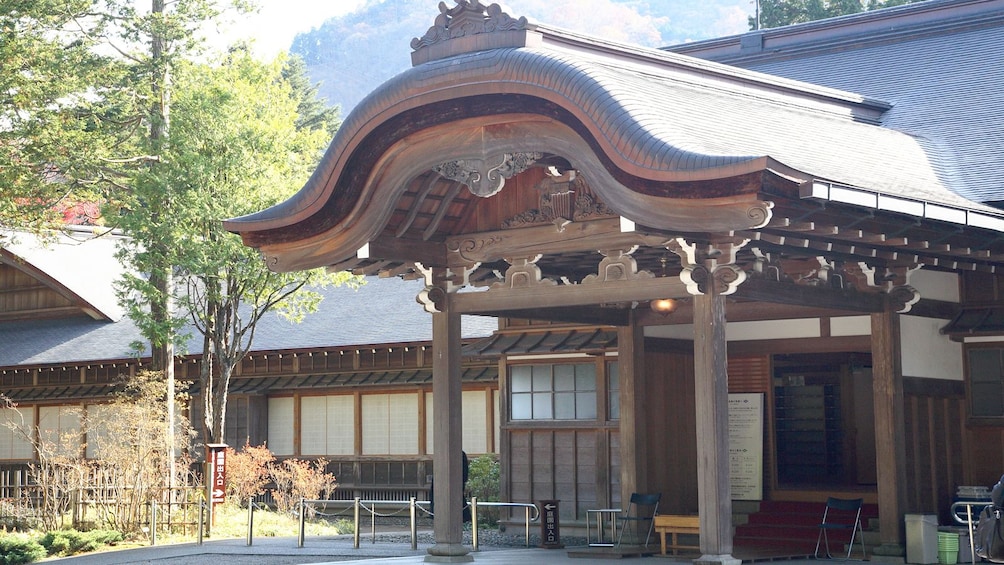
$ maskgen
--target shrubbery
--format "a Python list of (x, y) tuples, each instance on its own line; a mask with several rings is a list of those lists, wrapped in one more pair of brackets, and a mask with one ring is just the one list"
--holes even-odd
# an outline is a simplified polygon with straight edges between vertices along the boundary
[[(467, 486), (468, 496), (477, 497), (479, 502), (499, 502), (500, 490), (500, 465), (493, 455), (482, 455), (470, 461)], [(491, 526), (498, 524), (500, 511), (496, 508), (479, 508), (478, 513), (479, 522)]]
[(95, 530), (84, 532), (73, 530), (54, 530), (45, 534), (40, 538), (39, 542), (47, 551), (50, 556), (65, 556), (94, 551), (106, 545), (113, 545), (122, 541), (123, 537), (120, 532), (112, 530)]
[(299, 503), (300, 499), (316, 500), (329, 496), (337, 487), (336, 476), (326, 472), (327, 460), (321, 458), (312, 462), (296, 459), (277, 461), (265, 445), (251, 446), (246, 444), (242, 450), (238, 452), (228, 449), (227, 493), (243, 505), (250, 498), (264, 493), (269, 482), (274, 486), (270, 491), (277, 510), (281, 513), (293, 510)]
[(35, 540), (24, 534), (0, 534), (0, 564), (5, 565), (17, 565), (29, 563), (45, 558), (48, 555), (46, 549)]
[(238, 501), (242, 505), (247, 503), (249, 499), (265, 493), (269, 480), (268, 470), (270, 465), (274, 463), (275, 457), (264, 444), (260, 446), (251, 446), (247, 442), (240, 452), (228, 447), (226, 455), (227, 460), (226, 487), (228, 498)]
[(49, 557), (73, 555), (97, 550), (108, 545), (115, 545), (123, 540), (123, 536), (119, 531), (105, 530), (96, 530), (85, 532), (73, 530), (53, 530), (38, 538), (26, 533), (0, 533), (0, 565), (18, 565), (30, 563)]

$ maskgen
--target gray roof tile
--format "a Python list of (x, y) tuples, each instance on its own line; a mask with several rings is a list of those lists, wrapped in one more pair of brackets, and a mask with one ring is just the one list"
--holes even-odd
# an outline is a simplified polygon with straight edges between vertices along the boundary
[[(414, 299), (424, 284), (420, 281), (406, 281), (394, 278), (383, 279), (371, 277), (357, 291), (346, 287), (335, 287), (318, 290), (324, 297), (317, 313), (308, 315), (302, 323), (294, 324), (273, 313), (267, 314), (258, 327), (253, 350), (258, 351), (310, 348), (359, 346), (432, 341), (432, 319)], [(142, 339), (137, 329), (127, 316), (116, 322), (106, 322), (82, 318), (12, 322), (0, 323), (0, 367), (101, 361), (131, 358), (129, 344)], [(495, 318), (464, 315), (462, 333), (463, 338), (487, 337), (498, 327)], [(190, 339), (188, 353), (201, 353), (201, 339)]]
[[(928, 2), (856, 16), (758, 32), (764, 36), (765, 52), (740, 56), (736, 37), (668, 48), (696, 56), (707, 56), (752, 70), (853, 92), (889, 101), (893, 107), (884, 114), (881, 123), (885, 128), (910, 135), (929, 156), (932, 173), (947, 187), (960, 196), (979, 202), (1004, 201), (1004, 183), (999, 172), (1004, 169), (1004, 64), (1004, 2), (997, 0), (985, 2)], [(914, 166), (879, 154), (874, 160), (883, 161), (894, 176), (906, 177)], [(868, 25), (872, 20), (883, 23), (882, 28), (864, 35), (846, 22), (855, 21)], [(926, 20), (917, 23), (918, 15), (927, 13)], [(858, 145), (858, 140), (850, 137), (849, 144)]]

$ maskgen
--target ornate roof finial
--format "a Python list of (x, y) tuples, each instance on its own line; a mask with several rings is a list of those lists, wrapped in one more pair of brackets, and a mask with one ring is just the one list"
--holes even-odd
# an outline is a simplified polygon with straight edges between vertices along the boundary
[(456, 38), (500, 31), (523, 30), (527, 28), (527, 20), (524, 16), (516, 19), (502, 11), (501, 7), (495, 3), (485, 6), (478, 0), (456, 0), (456, 6), (449, 9), (444, 1), (439, 3), (440, 15), (436, 17), (434, 25), (420, 38), (414, 38), (410, 45), (415, 50)]

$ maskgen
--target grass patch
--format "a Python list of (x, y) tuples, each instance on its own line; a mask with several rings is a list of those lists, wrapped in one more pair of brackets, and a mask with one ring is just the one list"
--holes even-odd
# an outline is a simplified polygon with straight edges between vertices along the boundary
[[(252, 537), (294, 537), (299, 535), (299, 514), (289, 513), (281, 513), (267, 509), (255, 509)], [(247, 536), (248, 510), (235, 504), (223, 504), (216, 508), (216, 525), (212, 530), (212, 538), (243, 538)], [(343, 519), (334, 521), (322, 519), (310, 519), (305, 522), (305, 536), (331, 536), (352, 533), (352, 523)]]

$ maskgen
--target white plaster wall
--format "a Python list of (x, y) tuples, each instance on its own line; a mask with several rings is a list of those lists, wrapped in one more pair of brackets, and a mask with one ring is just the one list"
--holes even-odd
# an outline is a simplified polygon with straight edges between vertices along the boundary
[(909, 279), (909, 284), (916, 288), (923, 299), (932, 299), (958, 303), (960, 300), (958, 275), (953, 273), (934, 271), (922, 269), (913, 273)]
[(939, 333), (940, 328), (944, 326), (946, 320), (905, 315), (901, 317), (901, 337), (902, 371), (904, 376), (962, 380), (963, 376), (963, 352), (961, 343), (951, 341), (948, 337)]
[(644, 335), (647, 337), (692, 340), (694, 335), (692, 324), (673, 324), (675, 325), (651, 326), (644, 327)]
[[(962, 344), (952, 341), (946, 336), (940, 334), (940, 328), (945, 324), (944, 320), (905, 315), (901, 319), (901, 341), (903, 374), (907, 376), (959, 380), (963, 379), (963, 355)], [(820, 337), (820, 326), (818, 318), (743, 322), (729, 322), (726, 331), (728, 341), (764, 340)], [(871, 335), (870, 315), (835, 317), (830, 319), (830, 335), (834, 337)], [(645, 328), (645, 336), (652, 337), (693, 340), (693, 326), (689, 324), (661, 326), (650, 326)]]
[[(726, 337), (728, 341), (739, 341), (773, 339), (808, 338), (821, 336), (819, 320), (815, 318), (808, 319), (796, 319), (738, 322), (728, 322), (726, 328)], [(645, 336), (651, 337), (693, 340), (693, 324), (680, 324), (663, 326), (649, 326), (645, 328)]]
[(729, 322), (726, 326), (726, 336), (728, 341), (741, 341), (771, 339), (813, 338), (821, 336), (819, 319), (815, 318), (808, 319), (793, 319), (738, 322)]
[(867, 314), (862, 316), (851, 316), (835, 317), (830, 319), (830, 336), (837, 337), (870, 335), (871, 331), (871, 319)]
[[(725, 327), (725, 338), (730, 341), (747, 341), (757, 339), (788, 339), (802, 337), (819, 337), (819, 318), (814, 318), (787, 320), (769, 320), (746, 322), (729, 322)], [(644, 333), (648, 337), (663, 337), (673, 339), (694, 339), (694, 324), (677, 324), (662, 326), (647, 326)]]

